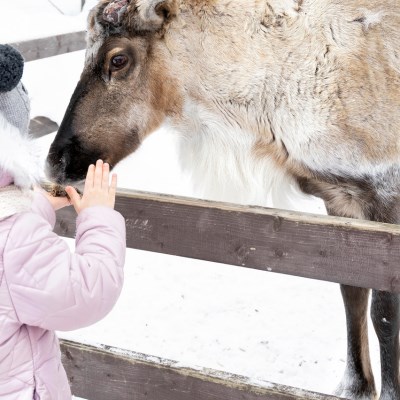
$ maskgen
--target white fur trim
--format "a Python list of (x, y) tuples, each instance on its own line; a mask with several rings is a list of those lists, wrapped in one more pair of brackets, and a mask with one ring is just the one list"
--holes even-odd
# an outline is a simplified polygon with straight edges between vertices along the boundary
[(34, 141), (27, 137), (24, 137), (18, 129), (9, 123), (0, 112), (0, 169), (8, 172), (13, 177), (15, 185), (24, 188), (29, 188), (39, 180), (41, 171), (40, 152), (38, 147)]
[(0, 189), (0, 219), (5, 218), (20, 212), (24, 212), (30, 210), (33, 198), (33, 191), (29, 190), (24, 190), (12, 185)]

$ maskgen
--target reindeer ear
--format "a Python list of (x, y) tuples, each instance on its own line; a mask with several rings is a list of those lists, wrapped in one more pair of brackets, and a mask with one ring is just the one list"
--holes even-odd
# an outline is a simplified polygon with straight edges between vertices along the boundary
[(175, 17), (178, 11), (178, 0), (136, 0), (136, 7), (130, 11), (135, 13), (134, 17), (135, 29), (147, 31), (159, 31), (170, 21)]

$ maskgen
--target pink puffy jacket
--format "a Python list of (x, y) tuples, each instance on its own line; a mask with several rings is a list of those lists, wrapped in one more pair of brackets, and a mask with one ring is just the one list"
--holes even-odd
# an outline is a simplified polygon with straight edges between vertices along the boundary
[(105, 316), (115, 304), (122, 287), (125, 250), (125, 225), (123, 217), (117, 212), (105, 207), (91, 207), (82, 211), (77, 219), (76, 250), (73, 254), (64, 240), (52, 232), (55, 221), (55, 214), (48, 200), (42, 194), (35, 194), (32, 211), (19, 213), (0, 220), (0, 400), (71, 400), (71, 394), (65, 371), (61, 363), (59, 344), (54, 330), (72, 330), (92, 324)]

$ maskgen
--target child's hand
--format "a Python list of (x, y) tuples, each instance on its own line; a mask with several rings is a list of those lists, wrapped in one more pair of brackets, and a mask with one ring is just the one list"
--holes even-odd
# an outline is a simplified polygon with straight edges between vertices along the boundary
[(35, 191), (43, 194), (48, 200), (55, 211), (56, 211), (72, 204), (70, 202), (67, 197), (56, 197), (47, 192), (43, 189), (38, 186), (33, 188)]
[(116, 174), (113, 174), (111, 184), (109, 182), (109, 164), (105, 163), (101, 160), (98, 160), (95, 167), (93, 164), (89, 166), (87, 174), (82, 199), (73, 187), (67, 186), (65, 189), (73, 206), (78, 214), (85, 208), (93, 206), (104, 206), (114, 208), (115, 202), (117, 179)]

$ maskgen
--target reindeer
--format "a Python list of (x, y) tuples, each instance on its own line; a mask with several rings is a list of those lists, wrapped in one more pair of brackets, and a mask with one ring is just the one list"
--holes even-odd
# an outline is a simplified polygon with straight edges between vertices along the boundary
[[(147, 136), (160, 127), (170, 127), (180, 137), (181, 164), (193, 172), (193, 179), (215, 198), (226, 196), (233, 185), (240, 192), (276, 193), (276, 188), (297, 188), (306, 194), (321, 197), (330, 215), (390, 223), (400, 223), (400, 0), (103, 0), (91, 11), (88, 22), (88, 45), (84, 69), (48, 156), (48, 173), (53, 180), (61, 184), (81, 182), (89, 164), (100, 158), (114, 165), (137, 149)], [(343, 286), (341, 288), (347, 320), (347, 363), (344, 376), (335, 393), (351, 399), (378, 399), (369, 357), (367, 326), (369, 289)], [(400, 399), (399, 370), (399, 295), (372, 290), (371, 316), (380, 346), (382, 383), (380, 400)]]

